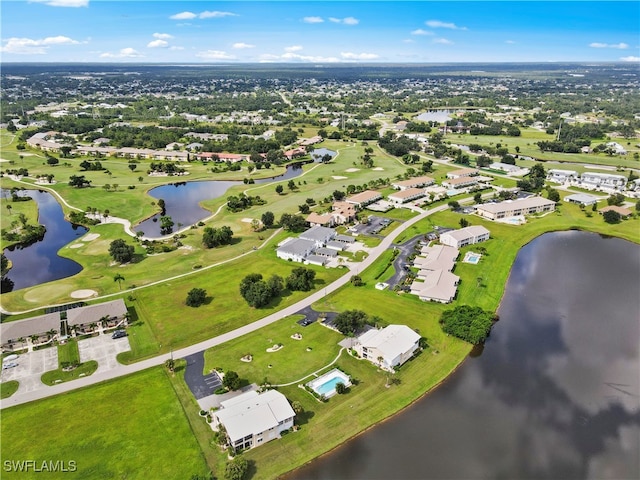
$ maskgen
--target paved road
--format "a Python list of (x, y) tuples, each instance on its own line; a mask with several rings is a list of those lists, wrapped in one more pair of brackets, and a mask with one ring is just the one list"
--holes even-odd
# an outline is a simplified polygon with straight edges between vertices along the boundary
[(185, 357), (186, 365), (184, 379), (195, 398), (198, 400), (213, 394), (215, 390), (222, 386), (221, 380), (217, 373), (213, 373), (206, 375), (203, 374), (204, 366), (204, 351), (201, 351)]
[[(312, 294), (302, 300), (266, 317), (244, 326), (221, 335), (173, 352), (173, 358), (184, 358), (260, 329), (283, 318), (291, 315), (320, 300), (326, 295), (335, 291), (350, 281), (351, 274), (347, 273), (332, 283)], [(56, 385), (49, 388), (31, 392), (18, 393), (0, 402), (0, 409), (22, 404), (102, 382), (147, 369), (155, 366), (162, 365), (172, 356), (168, 353), (129, 365), (119, 365), (106, 372), (97, 372), (88, 377)], [(448, 209), (446, 204), (441, 206), (428, 210), (405, 222), (398, 228), (390, 233), (378, 246), (373, 248), (366, 259), (355, 266), (359, 272), (363, 271), (373, 263), (393, 242), (402, 232), (421, 220), (434, 213)]]

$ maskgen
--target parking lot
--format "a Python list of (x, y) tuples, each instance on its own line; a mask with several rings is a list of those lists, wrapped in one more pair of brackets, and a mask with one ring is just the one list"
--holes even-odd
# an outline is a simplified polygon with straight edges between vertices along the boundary
[(26, 353), (19, 354), (15, 362), (17, 366), (2, 371), (1, 380), (3, 382), (14, 380), (20, 382), (20, 392), (28, 392), (44, 387), (40, 380), (41, 375), (47, 371), (58, 369), (58, 353), (56, 347), (51, 347)]
[(393, 222), (393, 220), (387, 218), (371, 215), (368, 219), (368, 224), (360, 224), (350, 229), (357, 234), (372, 235), (379, 235), (380, 231), (381, 231)]
[(130, 346), (128, 337), (124, 337), (117, 339), (112, 339), (110, 333), (78, 341), (78, 346), (80, 357), (80, 361), (83, 363), (90, 360), (96, 360), (98, 363), (98, 368), (96, 372), (101, 372), (115, 368), (118, 364), (116, 357), (119, 353), (130, 350)]

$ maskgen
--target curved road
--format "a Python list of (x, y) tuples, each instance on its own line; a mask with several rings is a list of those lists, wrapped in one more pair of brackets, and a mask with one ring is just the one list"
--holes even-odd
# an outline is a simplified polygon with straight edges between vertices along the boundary
[[(119, 365), (115, 368), (103, 373), (96, 373), (88, 377), (22, 394), (18, 392), (12, 396), (0, 402), (0, 409), (6, 408), (70, 391), (164, 364), (173, 354), (173, 358), (182, 358), (224, 343), (257, 330), (261, 328), (293, 314), (321, 299), (327, 294), (335, 291), (350, 281), (351, 274), (347, 273), (332, 283), (301, 300), (275, 313), (254, 322), (221, 335), (176, 351), (158, 356), (129, 365)], [(371, 250), (368, 257), (362, 262), (357, 265), (358, 271), (362, 271), (371, 265), (393, 242), (403, 231), (430, 215), (448, 209), (446, 204), (441, 206), (428, 210), (405, 222), (398, 228), (392, 232), (376, 247)]]

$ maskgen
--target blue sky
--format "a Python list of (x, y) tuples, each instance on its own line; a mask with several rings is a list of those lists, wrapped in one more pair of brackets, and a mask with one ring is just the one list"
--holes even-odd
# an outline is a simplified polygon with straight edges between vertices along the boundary
[(640, 2), (556, 1), (408, 1), (227, 1), (2, 0), (0, 57), (3, 62), (123, 62), (218, 63), (279, 62), (326, 64), (335, 62), (400, 63), (596, 61), (640, 62)]

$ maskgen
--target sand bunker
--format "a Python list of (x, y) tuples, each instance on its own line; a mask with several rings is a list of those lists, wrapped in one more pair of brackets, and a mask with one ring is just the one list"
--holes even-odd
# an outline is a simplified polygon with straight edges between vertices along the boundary
[(333, 176), (331, 177), (335, 180), (339, 180), (346, 179), (349, 177), (341, 176)]
[(380, 167), (375, 167), (371, 170), (378, 171), (384, 171), (384, 168)]
[(70, 245), (70, 247), (68, 248), (75, 249), (79, 248), (83, 246), (83, 243), (75, 243), (77, 244)]
[(245, 223), (250, 223), (254, 220), (251, 218), (242, 218), (241, 221)]
[(80, 299), (88, 298), (93, 296), (97, 296), (98, 294), (96, 291), (88, 289), (84, 289), (80, 290), (77, 290), (71, 293), (70, 296), (71, 298)]
[(84, 241), (92, 241), (96, 239), (101, 235), (96, 233), (92, 233), (87, 235), (81, 240)]
[(360, 170), (359, 168), (348, 168), (350, 169), (346, 169), (345, 171), (351, 173), (356, 172)]

